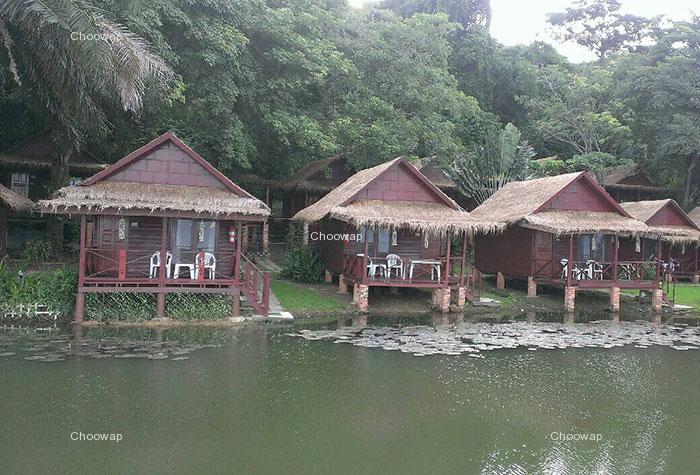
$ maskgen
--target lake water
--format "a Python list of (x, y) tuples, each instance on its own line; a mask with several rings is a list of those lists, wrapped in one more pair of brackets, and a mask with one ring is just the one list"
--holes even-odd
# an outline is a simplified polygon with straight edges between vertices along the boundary
[[(230, 329), (84, 331), (82, 335), (28, 330), (0, 331), (0, 421), (0, 456), (3, 473), (331, 473), (698, 473), (700, 428), (700, 354), (697, 328), (640, 323), (566, 324), (522, 323), (497, 326), (482, 323), (430, 326), (423, 327), (326, 329), (256, 325)], [(72, 441), (80, 433), (120, 434), (122, 441)], [(548, 334), (557, 342), (551, 350), (541, 337)]]

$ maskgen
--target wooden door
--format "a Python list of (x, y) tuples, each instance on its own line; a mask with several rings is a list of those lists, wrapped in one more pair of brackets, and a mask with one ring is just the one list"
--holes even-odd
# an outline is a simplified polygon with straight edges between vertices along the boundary
[(551, 277), (554, 268), (554, 264), (552, 261), (553, 256), (552, 247), (553, 246), (551, 234), (535, 230), (533, 240), (533, 254), (534, 264), (533, 273), (538, 276), (545, 277)]

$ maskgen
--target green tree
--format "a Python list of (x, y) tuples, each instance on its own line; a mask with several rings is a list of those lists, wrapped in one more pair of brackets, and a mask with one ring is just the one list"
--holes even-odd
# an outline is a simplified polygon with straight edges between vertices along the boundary
[(490, 0), (384, 0), (379, 4), (381, 8), (386, 8), (403, 17), (408, 17), (417, 13), (427, 13), (431, 14), (440, 13), (447, 13), (450, 21), (461, 24), (463, 28), (467, 29), (477, 26), (488, 28), (490, 25), (492, 13), (491, 11)]
[(487, 137), (482, 146), (475, 148), (469, 155), (458, 157), (447, 171), (448, 175), (456, 182), (461, 192), (469, 198), (480, 204), (510, 181), (521, 180), (527, 177), (530, 159), (534, 157), (534, 151), (527, 141), (522, 139), (520, 131), (513, 124), (508, 124), (505, 128), (496, 134), (492, 134)]
[(573, 73), (557, 66), (548, 66), (539, 70), (539, 81), (540, 92), (534, 96), (521, 98), (531, 117), (534, 128), (549, 142), (561, 145), (560, 152), (561, 156), (583, 155), (595, 152), (603, 152), (627, 157), (632, 145), (631, 130), (616, 117), (617, 111), (621, 106), (615, 100), (611, 72), (596, 67), (584, 75)]
[(592, 51), (598, 58), (598, 64), (604, 65), (609, 54), (626, 50), (630, 50), (637, 46), (645, 39), (653, 38), (658, 28), (659, 18), (651, 19), (629, 14), (620, 13), (621, 2), (617, 0), (577, 0), (572, 7), (568, 7), (565, 12), (549, 13), (548, 20), (553, 27), (555, 38), (565, 41), (573, 41)]
[(678, 22), (671, 28), (665, 31), (659, 41), (647, 52), (622, 59), (617, 66), (616, 73), (619, 97), (630, 110), (630, 123), (633, 131), (643, 145), (651, 163), (670, 183), (683, 189), (682, 201), (687, 208), (691, 206), (697, 193), (697, 184), (700, 177), (700, 85), (698, 81), (698, 68), (700, 64), (700, 17), (694, 17), (690, 22)]

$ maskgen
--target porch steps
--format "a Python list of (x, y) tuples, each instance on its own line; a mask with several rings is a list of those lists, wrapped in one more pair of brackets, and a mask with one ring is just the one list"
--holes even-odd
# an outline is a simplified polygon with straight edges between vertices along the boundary
[(254, 259), (255, 263), (261, 270), (271, 272), (281, 272), (281, 267), (273, 261), (271, 259), (269, 256), (256, 256)]

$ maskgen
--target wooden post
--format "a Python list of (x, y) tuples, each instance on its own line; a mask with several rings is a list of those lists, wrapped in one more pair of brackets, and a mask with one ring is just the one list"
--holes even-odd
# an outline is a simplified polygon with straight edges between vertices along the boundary
[(82, 323), (84, 314), (84, 306), (85, 296), (83, 291), (86, 269), (85, 270), (86, 262), (86, 233), (87, 229), (86, 222), (86, 215), (81, 215), (80, 234), (79, 264), (78, 285), (78, 292), (76, 296), (76, 300), (74, 312), (74, 323)]
[(460, 288), (465, 286), (464, 285), (464, 273), (466, 265), (466, 256), (467, 238), (467, 234), (465, 230), (463, 240), (463, 245), (461, 257), (460, 283)]
[[(613, 281), (617, 281), (618, 279), (619, 252), (619, 236), (615, 235), (614, 238), (614, 250), (613, 273)], [(618, 306), (619, 309), (619, 302)], [(619, 297), (618, 300), (619, 301)]]
[(660, 281), (661, 275), (661, 252), (662, 254), (661, 239), (659, 234), (657, 241), (656, 260), (656, 278), (657, 282)]
[(263, 286), (262, 303), (265, 305), (266, 311), (265, 317), (269, 315), (269, 297), (270, 281), (270, 277), (269, 272), (264, 272), (263, 277)]
[(363, 284), (366, 284), (367, 280), (367, 261), (368, 255), (367, 257), (368, 251), (368, 226), (365, 226), (364, 239), (363, 265), (362, 280)]
[(446, 249), (446, 260), (443, 287), (447, 288), (449, 284), (450, 269), (451, 249), (451, 233), (447, 231), (446, 236), (447, 240)]
[(126, 275), (127, 269), (126, 270), (127, 255), (125, 249), (119, 249), (118, 254), (118, 280), (122, 281), (126, 279)]
[(234, 281), (240, 286), (241, 260), (241, 253), (242, 255), (241, 248), (242, 245), (241, 240), (241, 224), (239, 221), (236, 225), (237, 229), (236, 234), (236, 252), (234, 272)]
[(162, 228), (161, 237), (160, 256), (159, 283), (159, 287), (164, 287), (167, 274), (167, 234), (168, 218), (164, 217), (162, 219)]
[(573, 235), (570, 235), (569, 244), (568, 254), (567, 271), (567, 287), (571, 287), (572, 281), (573, 258)]
[(205, 274), (204, 261), (205, 257), (205, 253), (204, 251), (200, 251), (197, 255), (196, 261), (197, 269), (197, 280), (201, 282), (202, 281), (203, 281), (205, 277), (204, 272)]

